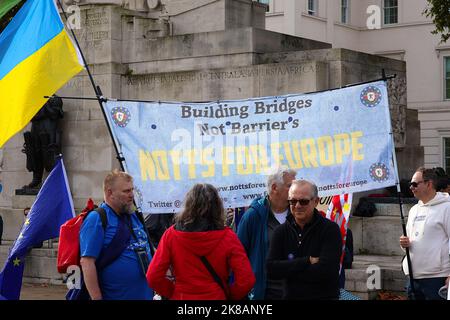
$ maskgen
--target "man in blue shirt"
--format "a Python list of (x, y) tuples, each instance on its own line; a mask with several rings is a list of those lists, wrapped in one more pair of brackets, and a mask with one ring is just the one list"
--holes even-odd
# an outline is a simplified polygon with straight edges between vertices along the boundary
[[(104, 194), (104, 202), (99, 206), (106, 211), (107, 222), (106, 229), (103, 228), (100, 214), (94, 211), (90, 213), (85, 219), (80, 231), (80, 238), (81, 264), (86, 287), (92, 300), (151, 300), (154, 292), (148, 286), (145, 276), (145, 271), (141, 263), (143, 258), (150, 262), (151, 256), (149, 241), (143, 225), (133, 210), (133, 181), (131, 176), (124, 172), (114, 170), (106, 176), (103, 184)], [(119, 221), (123, 218), (131, 234), (127, 246), (117, 259), (102, 269), (98, 271), (95, 264), (101, 253), (111, 242), (118, 229)]]

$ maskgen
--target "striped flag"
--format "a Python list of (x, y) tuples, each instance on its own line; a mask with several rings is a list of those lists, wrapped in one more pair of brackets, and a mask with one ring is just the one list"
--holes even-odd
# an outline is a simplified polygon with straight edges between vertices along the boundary
[(342, 253), (340, 261), (340, 267), (341, 269), (345, 252), (346, 237), (347, 233), (348, 223), (350, 214), (352, 199), (352, 194), (345, 194), (333, 196), (332, 200), (330, 204), (326, 213), (326, 218), (338, 224), (341, 232), (342, 244)]
[[(44, 96), (51, 96), (73, 77), (83, 69), (83, 64), (79, 54), (68, 35), (65, 29), (54, 0), (27, 0), (0, 35), (0, 148), (15, 134), (26, 126), (47, 100)], [(0, 13), (5, 14), (17, 1), (0, 2)]]

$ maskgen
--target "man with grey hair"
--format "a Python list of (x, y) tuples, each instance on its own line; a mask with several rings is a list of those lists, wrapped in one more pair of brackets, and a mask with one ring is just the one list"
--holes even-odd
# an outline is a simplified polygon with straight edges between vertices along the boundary
[(238, 226), (237, 234), (243, 245), (250, 261), (256, 278), (256, 282), (250, 297), (256, 300), (266, 299), (271, 300), (281, 299), (283, 294), (282, 290), (283, 286), (282, 282), (267, 277), (265, 265), (273, 232), (276, 227), (285, 222), (286, 218), (289, 214), (288, 192), (292, 182), (295, 179), (296, 171), (285, 168), (277, 168), (273, 173), (268, 176), (267, 182), (268, 196), (257, 198), (251, 204), (249, 208), (244, 214)]
[(316, 208), (319, 201), (317, 186), (313, 183), (305, 180), (294, 180), (289, 190), (289, 202), (291, 214), (287, 218), (285, 223), (274, 230), (267, 261), (267, 270), (268, 276), (277, 279), (284, 280), (284, 299), (339, 299), (339, 273), (342, 244), (339, 226), (335, 223), (323, 217)]

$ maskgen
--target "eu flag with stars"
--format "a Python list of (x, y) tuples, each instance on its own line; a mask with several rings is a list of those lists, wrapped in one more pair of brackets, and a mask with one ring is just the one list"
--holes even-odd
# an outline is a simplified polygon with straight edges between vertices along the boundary
[(14, 243), (11, 249), (4, 267), (0, 274), (0, 299), (15, 300), (19, 299), (21, 290), (25, 259), (30, 248), (46, 240), (58, 237), (59, 235), (60, 226), (69, 219), (75, 216), (72, 199), (62, 158), (57, 159), (54, 167), (42, 186), (34, 202), (17, 238)]

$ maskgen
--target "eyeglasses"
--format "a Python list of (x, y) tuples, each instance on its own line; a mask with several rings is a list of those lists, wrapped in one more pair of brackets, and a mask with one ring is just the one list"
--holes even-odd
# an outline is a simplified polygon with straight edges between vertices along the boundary
[(420, 183), (424, 183), (426, 181), (424, 180), (422, 181), (414, 182), (410, 182), (409, 185), (409, 187), (417, 188)]
[(290, 205), (295, 207), (297, 204), (298, 203), (303, 206), (305, 206), (309, 204), (312, 199), (289, 199), (288, 201)]

